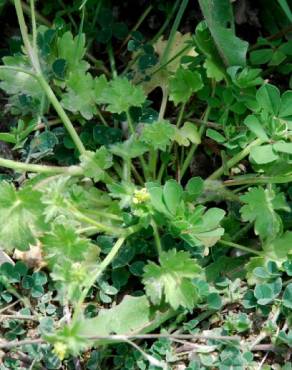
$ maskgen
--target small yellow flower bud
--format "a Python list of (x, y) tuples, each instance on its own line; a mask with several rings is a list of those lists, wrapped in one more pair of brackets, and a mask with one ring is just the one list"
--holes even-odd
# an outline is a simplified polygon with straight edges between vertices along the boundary
[(134, 191), (133, 202), (135, 204), (140, 204), (145, 202), (150, 199), (150, 196), (146, 188), (141, 188), (143, 189), (136, 190)]
[(65, 356), (66, 356), (67, 348), (66, 344), (65, 344), (61, 342), (57, 342), (54, 344), (54, 348), (53, 351), (55, 354), (60, 360), (60, 361), (64, 360)]

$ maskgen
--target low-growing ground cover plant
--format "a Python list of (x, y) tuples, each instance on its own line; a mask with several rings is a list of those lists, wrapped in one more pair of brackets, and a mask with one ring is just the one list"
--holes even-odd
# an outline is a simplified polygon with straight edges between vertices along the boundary
[[(1, 369), (283, 369), (291, 369), (292, 247), (291, 198), (292, 115), (292, 83), (290, 78), (292, 62), (291, 9), (288, 1), (269, 1), (269, 11), (259, 2), (257, 12), (262, 12), (264, 27), (274, 31), (272, 35), (247, 42), (234, 32), (240, 16), (254, 14), (248, 2), (221, 0), (158, 2), (147, 2), (143, 13), (129, 25), (118, 17), (124, 5), (103, 1), (75, 1), (70, 5), (60, 2), (37, 3), (13, 0), (21, 38), (11, 37), (0, 67), (0, 87), (6, 100), (1, 119), (6, 122), (0, 138), (8, 153), (1, 156), (0, 209), (0, 243), (5, 261), (0, 265)], [(152, 12), (162, 14), (164, 19), (159, 29), (148, 37), (138, 29)], [(187, 30), (182, 27), (188, 9), (202, 12)], [(246, 4), (247, 10), (241, 10), (239, 3)], [(4, 11), (12, 6), (3, 2)]]

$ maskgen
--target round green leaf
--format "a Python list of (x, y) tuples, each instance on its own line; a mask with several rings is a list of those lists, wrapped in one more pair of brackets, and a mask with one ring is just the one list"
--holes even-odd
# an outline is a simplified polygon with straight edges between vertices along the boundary
[(222, 306), (222, 302), (221, 298), (219, 294), (215, 292), (208, 294), (207, 300), (208, 308), (210, 309), (219, 310)]

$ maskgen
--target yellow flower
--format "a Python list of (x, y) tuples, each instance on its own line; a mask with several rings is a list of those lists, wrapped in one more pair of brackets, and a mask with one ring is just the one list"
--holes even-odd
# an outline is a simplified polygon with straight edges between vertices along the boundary
[(67, 350), (67, 345), (61, 342), (57, 342), (54, 344), (54, 348), (53, 351), (55, 354), (60, 360), (61, 361), (65, 358)]
[(148, 193), (146, 188), (144, 188), (137, 190), (137, 188), (134, 192), (133, 201), (134, 204), (140, 204), (145, 202), (150, 199), (150, 197), (149, 193)]

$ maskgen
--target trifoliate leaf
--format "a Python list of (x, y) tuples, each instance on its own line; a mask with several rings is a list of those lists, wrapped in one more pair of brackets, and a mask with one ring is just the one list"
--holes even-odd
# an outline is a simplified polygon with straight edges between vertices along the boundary
[(185, 122), (185, 124), (180, 129), (176, 129), (174, 140), (180, 145), (184, 146), (188, 146), (191, 144), (189, 143), (197, 144), (197, 145), (201, 143), (201, 138), (197, 128), (194, 123), (189, 122)]
[(88, 73), (84, 73), (79, 71), (79, 72), (72, 74), (67, 82), (67, 92), (63, 94), (62, 101), (63, 106), (68, 110), (74, 113), (80, 112), (82, 116), (86, 119), (91, 119), (96, 112), (96, 105), (98, 98), (107, 85), (106, 79), (103, 75), (95, 79)]
[(270, 303), (278, 296), (281, 291), (282, 287), (282, 282), (281, 278), (279, 278), (274, 281), (270, 283), (257, 284), (254, 290), (254, 295), (257, 300), (257, 303), (261, 305), (266, 305)]
[(271, 113), (277, 116), (280, 108), (281, 102), (280, 94), (279, 90), (276, 86), (269, 84), (265, 84), (257, 91), (256, 95), (256, 99), (260, 107), (267, 112)]
[(57, 43), (58, 57), (65, 60), (68, 67), (69, 77), (74, 71), (74, 75), (78, 70), (78, 73), (84, 73), (89, 68), (89, 64), (85, 61), (82, 60), (86, 52), (85, 41), (85, 35), (81, 34), (74, 37), (70, 31), (65, 32), (59, 39), (58, 37)]
[(152, 149), (165, 151), (167, 147), (175, 137), (175, 126), (171, 124), (167, 121), (157, 121), (153, 123), (145, 125), (141, 134), (140, 139), (143, 142), (154, 148)]
[(266, 144), (268, 145), (255, 146), (251, 148), (250, 157), (250, 159), (254, 162), (258, 164), (264, 164), (273, 162), (279, 158), (277, 154), (273, 149), (273, 145), (271, 144)]
[(107, 105), (107, 109), (109, 112), (121, 114), (123, 112), (127, 112), (130, 107), (141, 107), (145, 101), (146, 98), (142, 89), (140, 86), (135, 86), (126, 78), (118, 77), (110, 82), (108, 87), (104, 90), (99, 98), (99, 101)]
[(200, 73), (196, 71), (192, 71), (185, 69), (181, 67), (176, 72), (174, 76), (170, 81), (170, 100), (174, 102), (175, 106), (179, 103), (185, 103), (189, 100), (193, 93), (203, 88), (203, 84)]
[(212, 59), (207, 58), (205, 62), (204, 61), (204, 66), (206, 70), (207, 77), (211, 79), (215, 79), (218, 82), (222, 81), (224, 78), (225, 77), (221, 70), (217, 66), (212, 60)]
[(287, 231), (282, 235), (278, 237), (277, 237), (271, 241), (266, 242), (263, 246), (263, 248), (265, 252), (265, 256), (270, 259), (274, 260), (278, 262), (283, 262), (287, 260), (288, 257), (292, 255), (292, 232)]
[(145, 152), (149, 150), (149, 146), (140, 141), (138, 141), (136, 137), (133, 135), (127, 140), (110, 146), (110, 150), (113, 154), (123, 158), (126, 159), (136, 158), (137, 157), (144, 154)]
[(5, 250), (10, 250), (14, 248), (21, 250), (28, 250), (30, 244), (36, 243), (36, 239), (46, 228), (43, 216), (44, 206), (41, 201), (41, 193), (29, 187), (25, 187), (17, 191), (13, 185), (6, 182), (0, 182), (0, 225), (1, 223), (0, 238), (1, 247)]
[(263, 239), (274, 238), (281, 230), (282, 226), (282, 222), (280, 216), (274, 211), (283, 208), (283, 202), (281, 202), (281, 206), (279, 208), (278, 198), (272, 190), (264, 189), (261, 187), (250, 189), (247, 193), (239, 198), (246, 204), (240, 210), (242, 217), (243, 221), (255, 222), (254, 229), (256, 234), (260, 236)]
[(154, 210), (165, 215), (169, 221), (169, 226), (170, 230), (176, 237), (180, 237), (192, 246), (204, 246), (207, 248), (213, 246), (220, 238), (224, 233), (224, 229), (219, 224), (225, 213), (222, 209), (216, 208), (211, 208), (205, 212), (205, 207), (199, 206), (194, 209), (187, 206), (182, 200), (183, 195), (181, 186), (173, 180), (168, 180), (163, 188), (155, 183), (147, 183), (146, 186), (150, 196), (151, 204)]
[(189, 210), (185, 212), (184, 216), (178, 217), (172, 222), (172, 227), (180, 233), (180, 237), (192, 246), (205, 246), (205, 254), (208, 254), (208, 248), (214, 245), (220, 238), (224, 233), (224, 229), (220, 225), (220, 221), (224, 218), (225, 213), (222, 209), (216, 208), (212, 208), (208, 210), (204, 213), (204, 207), (197, 207), (197, 210), (190, 212)]
[(263, 141), (267, 141), (269, 140), (267, 135), (263, 126), (256, 115), (250, 115), (245, 118), (244, 123), (255, 135)]
[(260, 77), (261, 71), (262, 73), (261, 69), (252, 69), (248, 67), (232, 66), (227, 69), (227, 71), (231, 78), (233, 83), (240, 88), (246, 88), (262, 84), (264, 80)]
[(191, 259), (188, 252), (173, 250), (162, 252), (159, 258), (160, 266), (152, 262), (145, 266), (144, 270), (143, 281), (147, 295), (154, 304), (159, 304), (164, 296), (166, 302), (176, 309), (180, 306), (185, 307), (190, 309), (194, 307), (197, 299), (197, 290), (191, 279), (199, 275), (201, 271), (200, 267), (194, 259)]
[(96, 152), (88, 151), (81, 155), (81, 164), (80, 164), (84, 171), (85, 176), (93, 178), (95, 182), (102, 181), (106, 181), (106, 174), (105, 170), (111, 167), (113, 163), (111, 153), (104, 147), (99, 148)]
[(65, 226), (60, 224), (56, 224), (51, 232), (46, 233), (41, 239), (42, 246), (45, 256), (45, 258), (49, 263), (52, 267), (56, 263), (61, 263), (62, 260), (70, 260), (73, 262), (79, 262), (84, 259), (84, 255), (89, 249), (91, 244), (89, 240), (80, 238), (78, 234), (74, 228), (68, 225)]

